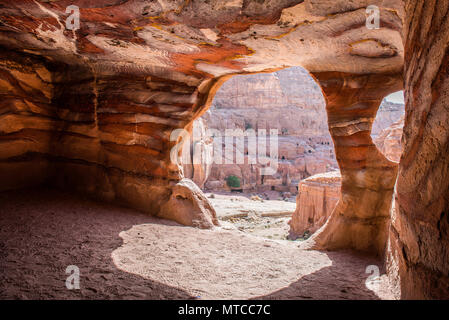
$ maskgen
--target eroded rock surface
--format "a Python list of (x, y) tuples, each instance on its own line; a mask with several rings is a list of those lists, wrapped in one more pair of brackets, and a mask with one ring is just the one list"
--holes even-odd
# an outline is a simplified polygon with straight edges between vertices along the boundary
[(172, 220), (182, 224), (206, 229), (207, 228), (211, 228), (215, 225), (218, 226), (218, 222), (215, 210), (197, 185), (192, 181), (188, 179), (183, 179), (172, 188), (169, 200), (162, 205), (158, 216), (162, 218)]
[[(114, 200), (156, 215), (171, 198), (173, 187), (184, 178), (179, 166), (170, 162), (170, 152), (177, 141), (169, 141), (173, 130), (187, 127), (207, 109), (220, 85), (234, 74), (269, 71), (301, 64), (316, 77), (325, 93), (329, 125), (342, 175), (342, 200), (327, 222), (312, 239), (315, 248), (334, 249), (347, 248), (384, 253), (391, 200), (397, 167), (377, 150), (370, 137), (371, 126), (381, 99), (387, 94), (401, 89), (404, 54), (402, 33), (405, 41), (405, 71), (406, 113), (404, 129), (404, 150), (401, 160), (390, 235), (391, 269), (399, 274), (403, 298), (447, 298), (449, 285), (449, 214), (448, 91), (449, 2), (442, 0), (381, 0), (333, 1), (328, 0), (204, 1), (165, 0), (149, 2), (141, 0), (55, 1), (1, 0), (0, 5), (0, 191), (47, 183), (81, 191), (103, 199)], [(73, 4), (80, 6), (81, 20), (79, 31), (65, 30), (66, 7)], [(366, 29), (366, 8), (369, 4), (380, 7), (380, 29)]]
[(193, 123), (192, 133), (185, 139), (183, 146), (183, 153), (182, 164), (184, 177), (191, 179), (201, 188), (203, 188), (209, 177), (213, 164), (213, 151), (214, 147), (213, 140), (207, 133), (208, 128), (206, 123), (201, 117)]
[[(299, 193), (297, 197), (297, 207), (290, 223), (290, 238), (296, 238), (304, 235), (305, 231), (309, 234), (313, 233), (326, 223), (340, 198), (341, 180), (341, 176), (338, 171), (315, 175), (303, 180), (299, 184)], [(392, 161), (399, 163), (402, 152), (401, 140), (404, 122), (404, 117), (379, 133), (375, 141), (377, 147), (385, 157)]]

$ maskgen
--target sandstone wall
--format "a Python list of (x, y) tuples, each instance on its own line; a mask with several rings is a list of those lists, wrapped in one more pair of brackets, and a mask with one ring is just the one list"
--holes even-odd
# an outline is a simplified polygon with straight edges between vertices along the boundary
[[(298, 237), (303, 236), (306, 231), (310, 234), (315, 232), (326, 223), (340, 198), (341, 176), (339, 172), (330, 172), (328, 173), (315, 175), (301, 181), (298, 188), (299, 192), (296, 201), (298, 205), (290, 223), (290, 238), (294, 239)], [(382, 131), (376, 139), (375, 143), (378, 149), (390, 160), (395, 162), (399, 162), (402, 152), (401, 140), (404, 121), (403, 116), (401, 119)]]
[[(171, 141), (170, 136), (174, 129), (190, 128), (193, 121), (205, 112), (220, 85), (232, 75), (272, 71), (301, 64), (314, 75), (325, 93), (328, 123), (342, 177), (341, 200), (327, 222), (307, 243), (322, 249), (354, 249), (383, 254), (390, 217), (391, 198), (397, 174), (397, 164), (386, 159), (375, 147), (370, 136), (373, 122), (382, 99), (389, 93), (400, 90), (405, 78), (406, 112), (403, 138), (404, 150), (401, 160), (390, 233), (390, 270), (397, 271), (404, 298), (447, 298), (449, 294), (449, 223), (448, 94), (449, 3), (444, 0), (382, 0), (332, 1), (328, 0), (204, 1), (163, 0), (150, 2), (141, 0), (56, 1), (0, 0), (0, 139), (0, 190), (37, 185), (45, 182), (115, 201), (191, 225), (213, 225), (215, 218), (201, 192), (184, 179), (179, 163), (171, 163), (170, 156), (177, 141)], [(79, 30), (65, 30), (66, 6), (79, 4), (82, 19)], [(381, 29), (366, 29), (366, 5), (379, 5)], [(192, 208), (195, 216), (179, 217), (175, 207)], [(404, 51), (406, 64), (403, 76)]]
[[(373, 253), (383, 257), (386, 249), (392, 197), (397, 174), (397, 164), (386, 159), (373, 143), (371, 136), (372, 124), (382, 100), (387, 94), (400, 90), (400, 85), (397, 81), (401, 75), (392, 75), (388, 80), (375, 74), (362, 76), (358, 75), (331, 73), (316, 73), (315, 76), (320, 82), (326, 97), (329, 128), (335, 145), (336, 155), (342, 176), (341, 199), (325, 225), (312, 236), (304, 246), (319, 249), (337, 249), (350, 248)], [(357, 114), (357, 120), (353, 117)]]

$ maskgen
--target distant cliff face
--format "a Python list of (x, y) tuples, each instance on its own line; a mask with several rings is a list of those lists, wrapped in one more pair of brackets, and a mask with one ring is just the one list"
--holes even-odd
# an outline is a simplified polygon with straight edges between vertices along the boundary
[[(320, 88), (306, 70), (296, 67), (269, 74), (260, 74), (233, 77), (222, 86), (215, 97), (212, 107), (199, 119), (193, 124), (197, 131), (201, 131), (200, 127), (204, 125), (209, 129), (217, 130), (224, 136), (227, 129), (239, 129), (243, 131), (253, 129), (257, 132), (261, 129), (278, 129), (278, 152), (279, 164), (276, 174), (269, 176), (261, 176), (261, 164), (248, 164), (248, 154), (244, 154), (245, 164), (230, 164), (212, 165), (212, 169), (204, 165), (195, 169), (193, 165), (184, 165), (184, 171), (187, 177), (193, 178), (195, 182), (209, 190), (220, 190), (227, 189), (225, 181), (228, 176), (233, 175), (240, 179), (243, 190), (261, 192), (274, 189), (278, 191), (296, 193), (298, 182), (308, 176), (327, 171), (337, 168), (332, 141), (327, 126), (327, 117), (325, 109), (325, 102)], [(203, 172), (208, 172), (206, 182), (201, 179), (195, 179), (195, 175), (204, 177)], [(193, 146), (189, 149), (193, 151), (197, 147)], [(201, 174), (194, 174), (199, 170)], [(210, 153), (203, 156), (209, 157)], [(212, 152), (209, 148), (206, 152)]]
[(325, 104), (321, 90), (306, 70), (300, 67), (294, 67), (271, 73), (263, 73), (251, 75), (242, 75), (233, 77), (223, 85), (215, 97), (213, 104), (216, 108), (236, 109), (247, 108), (267, 109), (277, 107), (295, 106), (300, 107), (306, 107), (315, 106), (324, 108)]
[(300, 67), (295, 67), (268, 74), (259, 74), (244, 76), (236, 76), (227, 81), (217, 93), (212, 106), (205, 118), (209, 127), (221, 129), (238, 127), (245, 128), (264, 129), (268, 127), (277, 129), (285, 135), (308, 136), (325, 136), (330, 138), (327, 126), (327, 118), (325, 110), (325, 102), (320, 88), (306, 70)]

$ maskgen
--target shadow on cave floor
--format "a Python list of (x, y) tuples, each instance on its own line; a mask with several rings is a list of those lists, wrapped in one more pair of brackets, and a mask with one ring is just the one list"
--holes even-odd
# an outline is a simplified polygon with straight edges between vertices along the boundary
[[(0, 193), (0, 299), (192, 299), (186, 291), (119, 270), (113, 263), (111, 252), (122, 244), (119, 233), (130, 228), (134, 225), (154, 221), (152, 218), (125, 208), (94, 202), (81, 197), (54, 190), (44, 189), (40, 190), (24, 190)], [(66, 278), (71, 274), (65, 274), (68, 265), (76, 265), (80, 270), (80, 290), (68, 290), (65, 284)]]
[[(379, 280), (380, 282), (375, 292), (369, 289), (365, 283), (370, 274), (365, 273), (366, 269), (361, 268), (367, 264), (363, 264), (356, 263), (358, 259), (370, 261), (370, 257), (363, 257), (351, 252), (325, 252), (332, 262), (331, 266), (323, 268), (315, 272), (303, 276), (297, 281), (290, 284), (289, 286), (265, 295), (256, 297), (255, 299), (270, 300), (278, 300), (287, 297), (292, 300), (296, 299), (300, 300), (305, 299), (339, 299), (344, 300), (348, 299), (355, 300), (381, 300), (381, 297), (388, 299), (394, 299), (388, 287), (387, 279), (385, 273)], [(377, 266), (381, 269), (378, 261), (372, 260), (373, 266)]]
[[(296, 242), (271, 240), (249, 235), (239, 231), (220, 228), (213, 230), (201, 230), (181, 226), (175, 223), (150, 217), (136, 211), (108, 204), (95, 202), (86, 198), (51, 189), (36, 189), (0, 193), (0, 299), (191, 299), (195, 297), (205, 299), (245, 299), (257, 297), (267, 299), (367, 299), (392, 298), (388, 286), (383, 286), (376, 294), (366, 288), (365, 283), (368, 276), (365, 272), (367, 265), (381, 265), (378, 260), (343, 252), (330, 253), (300, 250)], [(80, 290), (67, 290), (64, 284), (68, 275), (65, 271), (68, 265), (77, 265), (80, 270)]]

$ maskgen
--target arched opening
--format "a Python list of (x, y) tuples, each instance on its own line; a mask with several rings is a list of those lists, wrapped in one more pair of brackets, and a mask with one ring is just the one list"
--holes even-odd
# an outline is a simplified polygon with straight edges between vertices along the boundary
[[(224, 82), (217, 91), (209, 109), (193, 125), (193, 140), (188, 150), (202, 153), (201, 159), (214, 159), (214, 164), (183, 163), (185, 176), (194, 180), (203, 190), (216, 210), (219, 219), (226, 224), (231, 220), (242, 230), (265, 237), (279, 239), (288, 239), (290, 227), (288, 223), (296, 209), (296, 200), (300, 183), (307, 185), (301, 188), (306, 195), (314, 182), (302, 181), (313, 176), (338, 170), (332, 139), (329, 133), (324, 98), (320, 87), (309, 73), (303, 67), (293, 67), (270, 73), (262, 73), (246, 75), (237, 75)], [(236, 197), (234, 188), (230, 188), (226, 180), (230, 175), (237, 177), (242, 183), (241, 188), (243, 192), (240, 197)], [(274, 173), (266, 173), (265, 157), (276, 161)], [(224, 159), (219, 163), (215, 163), (214, 155), (218, 147)], [(256, 151), (251, 149), (250, 133), (254, 133)], [(319, 211), (312, 223), (323, 220)], [(271, 141), (270, 130), (276, 130), (275, 141)], [(276, 143), (276, 154), (272, 154), (271, 143)], [(244, 135), (243, 143), (239, 143), (238, 137), (239, 133)], [(268, 136), (263, 138), (261, 130), (265, 130)], [(236, 202), (240, 202), (242, 209), (237, 209)], [(314, 208), (310, 208), (307, 215), (312, 215)], [(259, 153), (263, 147), (265, 152), (262, 157)], [(248, 205), (252, 208), (250, 215), (247, 209)]]

